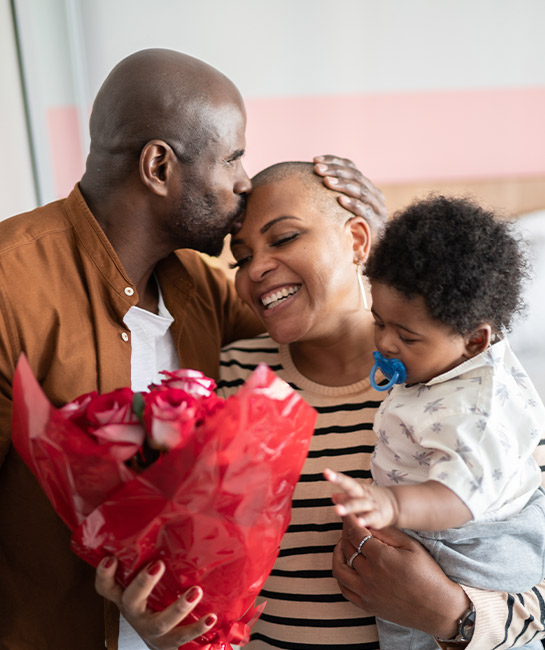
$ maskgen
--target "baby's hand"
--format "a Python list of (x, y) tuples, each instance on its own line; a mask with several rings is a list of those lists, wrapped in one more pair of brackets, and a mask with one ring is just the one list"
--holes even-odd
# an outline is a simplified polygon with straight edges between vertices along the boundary
[(343, 491), (342, 493), (333, 493), (332, 499), (336, 506), (336, 512), (343, 517), (349, 514), (355, 514), (360, 524), (368, 528), (379, 529), (395, 524), (397, 520), (397, 502), (393, 493), (390, 489), (371, 485), (364, 485), (344, 474), (325, 468), (324, 473), (325, 478)]

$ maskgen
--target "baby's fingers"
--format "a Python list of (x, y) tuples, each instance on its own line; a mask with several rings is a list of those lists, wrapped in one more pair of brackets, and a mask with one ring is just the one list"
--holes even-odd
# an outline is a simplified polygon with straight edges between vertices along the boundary
[(327, 467), (323, 472), (325, 478), (342, 490), (351, 497), (360, 497), (365, 495), (365, 490), (363, 486), (354, 479), (340, 472), (335, 472)]
[[(370, 513), (376, 510), (376, 503), (367, 497), (357, 498), (345, 498), (347, 497), (334, 500), (335, 504), (335, 509), (338, 514), (343, 517), (349, 514), (356, 514), (361, 523), (362, 517), (365, 521), (364, 525), (368, 525), (367, 523), (369, 519)], [(341, 497), (343, 495), (335, 495)]]

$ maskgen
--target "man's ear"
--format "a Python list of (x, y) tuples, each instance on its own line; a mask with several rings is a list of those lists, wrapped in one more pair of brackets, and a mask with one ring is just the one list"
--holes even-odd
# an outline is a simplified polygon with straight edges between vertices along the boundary
[(347, 221), (346, 225), (349, 229), (352, 236), (352, 245), (354, 254), (354, 258), (364, 263), (368, 257), (371, 245), (371, 231), (369, 225), (366, 220), (362, 217), (355, 216)]
[(486, 323), (482, 323), (468, 335), (465, 338), (465, 345), (467, 358), (473, 357), (487, 349), (490, 344), (492, 334), (492, 330), (490, 325)]
[(172, 149), (168, 144), (161, 140), (151, 140), (144, 145), (140, 155), (139, 171), (141, 180), (148, 189), (159, 196), (166, 196), (168, 192), (168, 182), (174, 167), (177, 162), (177, 158)]

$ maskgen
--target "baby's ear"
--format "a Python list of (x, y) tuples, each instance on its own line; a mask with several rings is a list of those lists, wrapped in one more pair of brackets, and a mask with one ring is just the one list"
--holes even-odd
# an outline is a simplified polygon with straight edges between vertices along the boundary
[(483, 323), (466, 336), (465, 340), (466, 354), (468, 358), (475, 356), (487, 349), (490, 344), (492, 333), (491, 327), (488, 323)]

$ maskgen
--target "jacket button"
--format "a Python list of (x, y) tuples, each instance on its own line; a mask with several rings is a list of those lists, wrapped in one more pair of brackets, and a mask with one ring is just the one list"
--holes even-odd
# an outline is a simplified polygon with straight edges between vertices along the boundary
[(126, 342), (129, 341), (129, 336), (126, 332), (122, 332), (121, 335), (122, 340)]
[(132, 287), (128, 286), (126, 288), (125, 286), (124, 293), (128, 296), (133, 296), (134, 294), (134, 290)]

